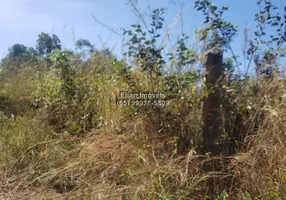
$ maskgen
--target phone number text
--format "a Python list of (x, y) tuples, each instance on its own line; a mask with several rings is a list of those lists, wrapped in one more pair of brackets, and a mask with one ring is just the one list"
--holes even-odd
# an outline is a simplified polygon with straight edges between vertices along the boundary
[(119, 99), (117, 100), (116, 101), (116, 105), (119, 107), (136, 106), (140, 107), (155, 106), (166, 106), (170, 103), (169, 102), (168, 100), (158, 99), (154, 99), (150, 100), (142, 99), (144, 100), (140, 99), (133, 100), (127, 99)]

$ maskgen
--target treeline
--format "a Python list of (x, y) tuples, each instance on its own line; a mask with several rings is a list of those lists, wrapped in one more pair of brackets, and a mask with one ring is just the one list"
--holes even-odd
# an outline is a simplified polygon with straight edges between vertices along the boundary
[[(62, 50), (61, 42), (57, 35), (51, 35), (47, 33), (42, 33), (38, 35), (35, 47), (28, 47), (22, 44), (15, 44), (11, 46), (8, 50), (8, 54), (1, 60), (1, 68), (4, 69), (11, 70), (19, 68), (21, 66), (29, 65), (31, 66), (37, 62), (44, 61), (48, 67), (52, 65), (52, 55), (56, 53), (56, 50)], [(78, 39), (75, 44), (75, 51), (69, 50), (67, 51), (71, 54), (80, 58), (80, 56), (88, 56), (85, 54), (96, 51), (94, 45), (91, 44), (89, 40), (83, 39)], [(76, 50), (79, 53), (75, 53)]]

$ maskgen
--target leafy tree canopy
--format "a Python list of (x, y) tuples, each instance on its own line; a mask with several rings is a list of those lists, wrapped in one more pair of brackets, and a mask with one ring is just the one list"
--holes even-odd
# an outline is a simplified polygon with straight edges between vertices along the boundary
[(10, 48), (9, 49), (8, 57), (13, 58), (23, 56), (27, 53), (27, 47), (25, 45), (21, 44), (17, 44), (19, 43), (15, 44)]
[(94, 51), (94, 45), (92, 45), (90, 41), (86, 39), (79, 39), (78, 41), (77, 39), (75, 46), (76, 44), (76, 48), (82, 50), (83, 52), (85, 48), (89, 49), (91, 53), (92, 52)]
[(38, 35), (38, 38), (36, 48), (41, 56), (45, 56), (46, 58), (49, 54), (53, 53), (56, 49), (61, 49), (61, 42), (57, 35), (53, 35), (51, 36), (47, 33), (42, 33)]

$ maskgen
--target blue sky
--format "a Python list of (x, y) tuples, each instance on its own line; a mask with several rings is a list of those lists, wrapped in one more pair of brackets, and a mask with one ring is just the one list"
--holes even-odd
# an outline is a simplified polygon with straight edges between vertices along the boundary
[[(2, 0), (0, 10), (0, 25), (1, 29), (0, 34), (1, 41), (0, 46), (0, 58), (5, 56), (9, 47), (16, 43), (20, 43), (29, 46), (35, 46), (35, 42), (39, 33), (44, 32), (58, 35), (62, 43), (63, 47), (73, 49), (75, 41), (80, 38), (89, 39), (97, 48), (108, 47), (114, 47), (114, 52), (118, 55), (122, 54), (121, 49), (122, 39), (118, 36), (94, 21), (93, 16), (100, 21), (121, 33), (120, 28), (127, 28), (138, 21), (127, 4), (127, 0), (32, 0)], [(255, 13), (258, 11), (256, 0), (216, 0), (215, 3), (219, 5), (228, 5), (230, 10), (226, 12), (225, 18), (235, 24), (239, 25), (239, 33), (237, 39), (232, 44), (235, 51), (240, 54), (242, 52), (243, 38), (243, 31), (246, 26), (254, 32), (255, 25), (253, 21)], [(191, 35), (194, 33), (195, 29), (203, 26), (203, 19), (202, 14), (193, 9), (194, 0), (180, 0), (185, 4), (184, 15), (184, 32)], [(178, 13), (179, 9), (169, 0), (149, 0), (152, 8), (166, 7), (167, 9), (165, 16), (166, 25), (170, 25)], [(273, 0), (272, 2), (282, 8), (286, 5), (285, 0)], [(148, 0), (138, 0), (143, 9), (146, 9)], [(174, 32), (173, 37), (175, 40), (177, 32)], [(178, 31), (180, 26), (178, 23)]]

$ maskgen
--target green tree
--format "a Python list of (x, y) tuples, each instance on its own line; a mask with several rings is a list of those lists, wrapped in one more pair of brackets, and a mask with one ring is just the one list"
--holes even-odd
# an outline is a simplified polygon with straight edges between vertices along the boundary
[(25, 57), (31, 61), (36, 61), (38, 59), (39, 55), (38, 51), (34, 48), (33, 47), (29, 47), (27, 50), (27, 53), (26, 51)]
[(95, 48), (93, 44), (91, 44), (91, 42), (89, 40), (85, 39), (80, 39), (78, 40), (77, 40), (75, 45), (77, 50), (80, 50), (79, 56), (85, 60), (87, 59), (85, 58), (87, 58), (89, 54), (91, 54), (95, 52)]
[(62, 50), (57, 49), (53, 55), (53, 57), (52, 57), (55, 62), (55, 65), (56, 67), (61, 69), (61, 77), (63, 81), (62, 88), (62, 90), (66, 97), (68, 101), (71, 101), (74, 94), (75, 85), (74, 80), (74, 72), (70, 64), (69, 58), (74, 53), (66, 49)]
[(5, 58), (4, 57), (1, 61), (1, 68), (9, 70), (19, 69), (21, 65), (31, 60), (32, 57), (29, 56), (30, 48), (28, 49), (25, 45), (16, 43), (18, 44), (15, 44), (8, 49), (8, 53)]
[(90, 51), (91, 52), (95, 51), (94, 50), (94, 45), (92, 45), (90, 41), (86, 39), (79, 39), (78, 41), (77, 39), (75, 46), (76, 44), (76, 49), (81, 49), (79, 50), (85, 51), (86, 49)]
[(33, 57), (37, 57), (39, 55), (38, 51), (34, 48), (33, 47), (29, 47), (27, 50), (27, 55), (29, 55)]
[[(156, 42), (157, 44), (160, 37), (160, 32), (163, 28), (164, 19), (162, 16), (165, 11), (164, 7), (159, 9), (152, 10), (152, 22), (149, 27), (147, 27), (148, 31), (144, 31), (140, 24), (132, 24), (132, 30), (124, 30), (123, 35), (128, 35), (129, 39), (126, 45), (128, 46), (128, 50), (125, 54), (125, 56), (131, 57), (135, 58), (136, 64), (145, 72), (149, 74), (152, 90), (154, 89), (154, 81), (157, 77), (162, 75), (163, 67), (165, 63), (162, 53), (164, 48), (163, 46), (157, 47)], [(147, 32), (149, 33), (147, 36)]]
[(19, 43), (15, 44), (11, 47), (10, 47), (8, 51), (9, 51), (8, 56), (9, 58), (13, 58), (23, 56), (27, 53), (27, 47), (25, 45), (21, 44), (17, 44)]
[(61, 49), (61, 42), (57, 35), (53, 35), (51, 36), (47, 33), (42, 33), (38, 35), (38, 39), (37, 41), (36, 48), (38, 51), (40, 56), (42, 56), (48, 62), (48, 66), (52, 65), (51, 64), (51, 61), (49, 57), (52, 53), (54, 53), (56, 49)]

